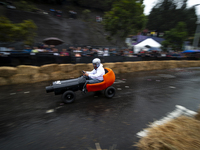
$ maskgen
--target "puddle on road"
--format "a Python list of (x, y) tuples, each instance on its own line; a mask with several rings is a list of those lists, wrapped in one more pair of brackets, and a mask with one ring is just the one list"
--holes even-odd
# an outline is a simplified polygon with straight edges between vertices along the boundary
[(169, 74), (158, 74), (159, 77), (167, 78), (172, 79), (170, 78), (175, 78), (177, 77)]
[(114, 84), (125, 83), (127, 82), (124, 80), (122, 80), (116, 79), (114, 83)]

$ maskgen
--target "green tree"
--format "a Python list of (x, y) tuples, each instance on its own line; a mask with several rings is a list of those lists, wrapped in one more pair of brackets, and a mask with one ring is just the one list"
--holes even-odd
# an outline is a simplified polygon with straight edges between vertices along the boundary
[(0, 41), (7, 42), (11, 42), (22, 41), (26, 44), (27, 44), (31, 45), (34, 41), (34, 39), (36, 35), (37, 26), (35, 24), (32, 20), (24, 20), (23, 22), (14, 24), (10, 20), (5, 17), (0, 17)]
[(89, 21), (89, 16), (91, 12), (89, 9), (86, 9), (82, 11), (83, 17), (83, 19), (87, 21), (88, 19)]
[(181, 51), (182, 49), (183, 43), (187, 38), (188, 32), (187, 34), (186, 28), (186, 24), (184, 22), (180, 22), (176, 25), (177, 26), (169, 31), (166, 31), (164, 38), (165, 38), (165, 41), (162, 42), (163, 49), (165, 50), (168, 48), (166, 47), (170, 47), (174, 50), (177, 51)]
[(103, 20), (103, 22), (105, 30), (110, 32), (110, 36), (117, 35), (123, 38), (127, 37), (130, 34), (135, 34), (142, 30), (145, 27), (146, 19), (145, 15), (143, 14), (144, 6), (141, 4), (143, 4), (143, 0), (142, 1), (130, 0), (119, 0), (113, 4), (113, 6), (111, 10), (105, 13)]
[(188, 35), (193, 36), (196, 28), (196, 24), (197, 18), (194, 7), (188, 8), (186, 8), (187, 4), (187, 0), (158, 0), (157, 4), (154, 6), (148, 17), (147, 28), (150, 30), (155, 30), (159, 32), (163, 32), (168, 31), (173, 28), (175, 27), (178, 22), (185, 22), (187, 26)]

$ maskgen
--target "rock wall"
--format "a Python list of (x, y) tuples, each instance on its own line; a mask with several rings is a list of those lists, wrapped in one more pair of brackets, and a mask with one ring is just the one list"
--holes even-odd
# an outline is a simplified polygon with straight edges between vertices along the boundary
[[(0, 67), (0, 86), (5, 85), (16, 84), (33, 83), (45, 81), (51, 81), (68, 79), (72, 78), (76, 78), (82, 75), (81, 71), (84, 70), (89, 71), (93, 69), (93, 67), (91, 63), (89, 64), (52, 64), (44, 65), (39, 67), (26, 65), (22, 65), (15, 67)], [(196, 67), (200, 67), (200, 61), (190, 61), (186, 60), (178, 61), (173, 60), (169, 61), (146, 61), (128, 62), (106, 63), (103, 64), (104, 68), (105, 67), (111, 68), (116, 74), (139, 71), (156, 70), (168, 69), (177, 68)]]

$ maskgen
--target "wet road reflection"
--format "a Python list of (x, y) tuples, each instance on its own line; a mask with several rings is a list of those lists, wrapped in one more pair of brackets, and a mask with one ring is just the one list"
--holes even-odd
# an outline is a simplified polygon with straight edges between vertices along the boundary
[(62, 103), (60, 94), (56, 96), (52, 93), (45, 93), (45, 88), (52, 82), (45, 82), (34, 84), (3, 86), (0, 87), (1, 93), (0, 102), (1, 100), (0, 111), (0, 144), (2, 150), (33, 150), (37, 149), (50, 150), (58, 149), (83, 150), (96, 149), (98, 142), (102, 149), (108, 149), (115, 144), (116, 149), (123, 150), (136, 149), (133, 145), (138, 140), (136, 133), (146, 127), (149, 123), (161, 118), (169, 112), (173, 111), (176, 105), (181, 105), (194, 111), (198, 111), (200, 92), (200, 68), (185, 68), (183, 69), (176, 69), (156, 71), (150, 71), (122, 74), (118, 75), (114, 86), (116, 89), (116, 94), (114, 98), (110, 99), (105, 98), (103, 92), (93, 93), (93, 92), (84, 94), (79, 91), (76, 93), (77, 97), (75, 102), (71, 104), (66, 104)]

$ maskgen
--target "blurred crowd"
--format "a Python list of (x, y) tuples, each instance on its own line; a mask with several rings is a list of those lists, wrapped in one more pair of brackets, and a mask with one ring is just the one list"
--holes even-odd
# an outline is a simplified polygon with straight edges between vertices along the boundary
[(133, 49), (125, 48), (118, 49), (120, 48), (100, 47), (84, 46), (80, 47), (82, 46), (75, 47), (77, 46), (72, 46), (65, 48), (59, 48), (59, 49), (54, 45), (47, 45), (43, 44), (45, 45), (35, 46), (34, 47), (26, 46), (23, 50), (19, 51), (16, 51), (15, 48), (11, 47), (7, 48), (7, 50), (10, 50), (6, 52), (10, 53), (29, 53), (33, 55), (37, 53), (50, 53), (54, 55), (61, 56), (81, 57), (97, 57), (112, 56), (116, 56), (135, 57), (185, 57), (186, 55), (181, 52), (170, 52), (156, 51), (154, 50), (150, 51), (146, 51), (142, 50), (136, 54), (133, 51)]
[(63, 48), (60, 50), (53, 45), (43, 45), (39, 47), (32, 47), (34, 48), (28, 47), (27, 47), (23, 50), (29, 53), (43, 53), (41, 52), (50, 53), (54, 53), (54, 55), (66, 56), (79, 57), (89, 57), (106, 56), (121, 56), (134, 57), (133, 52), (133, 51), (127, 48), (121, 49), (122, 50), (118, 50), (115, 48), (105, 48), (107, 47), (101, 48), (94, 48), (90, 46), (78, 47), (70, 46), (72, 47), (67, 48)]

